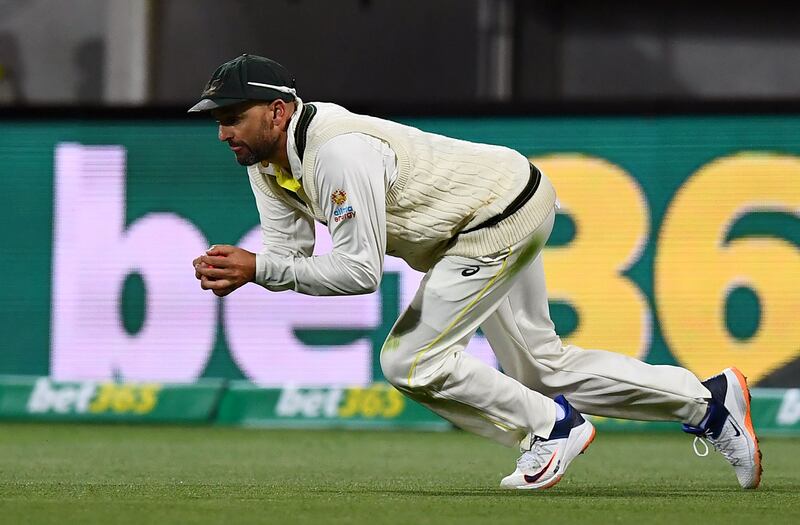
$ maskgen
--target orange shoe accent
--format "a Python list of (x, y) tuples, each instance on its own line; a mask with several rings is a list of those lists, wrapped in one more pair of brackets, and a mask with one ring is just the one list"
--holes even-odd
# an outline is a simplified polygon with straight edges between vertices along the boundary
[[(596, 428), (592, 427), (592, 434), (590, 438), (581, 450), (580, 454), (583, 454), (595, 438), (596, 434)], [(550, 488), (557, 484), (563, 477), (563, 473), (558, 476), (550, 483), (546, 485), (539, 488), (538, 490), (542, 490)]]
[(745, 393), (746, 409), (745, 427), (752, 437), (756, 447), (754, 460), (757, 466), (757, 474), (755, 486), (751, 488), (756, 488), (759, 486), (763, 469), (761, 464), (762, 456), (757, 435), (752, 424), (751, 413), (751, 396), (746, 377), (743, 374), (738, 368), (732, 367), (731, 369), (736, 376), (742, 389)]
[[(553, 486), (560, 481), (564, 476), (563, 471), (560, 476), (556, 476), (551, 482), (538, 488), (538, 490), (548, 489)], [(591, 444), (597, 434), (597, 430), (593, 425), (592, 430), (592, 435), (583, 447), (580, 452), (582, 455)], [(548, 462), (548, 468), (550, 465)]]
[(583, 454), (587, 448), (591, 445), (594, 440), (596, 436), (596, 429), (594, 426), (592, 429), (592, 434), (590, 438), (584, 446), (579, 454)]

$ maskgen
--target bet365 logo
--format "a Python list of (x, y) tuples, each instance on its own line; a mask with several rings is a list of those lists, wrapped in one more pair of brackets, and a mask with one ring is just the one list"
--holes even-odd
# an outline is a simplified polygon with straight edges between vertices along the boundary
[(402, 394), (387, 384), (376, 384), (366, 388), (304, 388), (286, 387), (282, 389), (275, 410), (276, 415), (281, 418), (328, 419), (340, 418), (345, 419), (393, 419), (402, 413), (406, 402)]
[(157, 384), (135, 384), (107, 382), (103, 383), (88, 382), (72, 383), (58, 383), (44, 377), (37, 379), (27, 403), (27, 411), (32, 414), (124, 414), (141, 415), (148, 414), (156, 407), (161, 386)]
[[(225, 352), (245, 377), (265, 386), (337, 384), (368, 385), (381, 377), (377, 354), (392, 324), (413, 295), (422, 276), (397, 259), (387, 257), (381, 289), (375, 294), (321, 299), (292, 292), (274, 294), (249, 284), (222, 300), (200, 289), (189, 263), (211, 243), (194, 223), (180, 214), (161, 210), (127, 221), (126, 174), (127, 155), (123, 146), (87, 146), (61, 143), (56, 149), (53, 268), (51, 375), (58, 380), (91, 380), (121, 377), (128, 381), (191, 382), (203, 376), (218, 340), (225, 341)], [(128, 282), (140, 282), (145, 299), (143, 319), (132, 330), (120, 305)], [(261, 249), (261, 226), (256, 224), (240, 238), (223, 240), (258, 253)], [(331, 250), (331, 240), (324, 226), (317, 226), (315, 254)], [(484, 338), (476, 338), (469, 351), (480, 356), (491, 355)], [(87, 271), (87, 257), (92, 257), (92, 271)], [(335, 198), (345, 201), (344, 191)]]
[[(795, 322), (800, 301), (800, 260), (796, 238), (797, 211), (800, 207), (800, 158), (775, 154), (738, 154), (710, 161), (691, 174), (653, 210), (635, 176), (607, 160), (573, 154), (563, 154), (532, 159), (553, 180), (563, 206), (560, 215), (574, 223), (574, 235), (567, 242), (550, 244), (544, 251), (550, 299), (573, 310), (576, 328), (562, 333), (568, 343), (648, 358), (654, 349), (705, 378), (734, 362), (754, 382), (800, 356), (800, 323)], [(128, 222), (126, 216), (126, 150), (121, 146), (89, 146), (62, 144), (57, 147), (54, 219), (51, 374), (61, 380), (77, 380), (120, 377), (135, 381), (190, 382), (204, 375), (218, 341), (224, 341), (225, 356), (246, 377), (264, 386), (337, 384), (366, 385), (381, 377), (377, 354), (388, 329), (415, 292), (421, 276), (393, 257), (386, 258), (384, 279), (378, 293), (358, 296), (317, 298), (289, 292), (275, 295), (249, 284), (222, 300), (200, 290), (188, 263), (210, 243), (193, 221), (169, 210), (149, 213)], [(124, 284), (137, 276), (147, 301), (141, 327), (126, 327), (120, 307)], [(727, 312), (733, 296), (748, 296), (756, 319), (748, 333), (731, 333)], [(256, 224), (239, 239), (217, 239), (257, 252), (261, 249), (261, 228)], [(766, 215), (787, 217), (780, 228), (742, 228), (743, 222)], [(475, 337), (466, 350), (495, 363), (485, 339)], [(316, 254), (332, 248), (324, 228), (317, 228)]]

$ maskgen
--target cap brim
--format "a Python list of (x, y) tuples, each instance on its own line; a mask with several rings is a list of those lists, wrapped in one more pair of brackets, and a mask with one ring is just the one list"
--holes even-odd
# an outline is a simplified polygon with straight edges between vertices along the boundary
[(211, 111), (211, 110), (240, 103), (245, 101), (248, 99), (234, 98), (218, 98), (214, 99), (203, 99), (189, 109), (188, 112), (198, 112), (198, 113)]

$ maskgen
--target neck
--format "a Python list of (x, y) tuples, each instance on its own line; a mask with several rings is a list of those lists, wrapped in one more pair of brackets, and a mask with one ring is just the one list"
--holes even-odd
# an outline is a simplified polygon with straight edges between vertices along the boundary
[(269, 159), (270, 162), (276, 164), (286, 171), (291, 173), (291, 167), (289, 162), (288, 149), (288, 132), (290, 123), (296, 109), (295, 103), (290, 103), (286, 105), (287, 111), (287, 115), (285, 123), (282, 127), (281, 132), (278, 138), (277, 148), (273, 158)]
[(277, 165), (287, 172), (291, 172), (291, 170), (288, 156), (287, 143), (288, 134), (284, 129), (279, 137), (277, 145), (276, 151), (273, 157), (269, 159), (269, 162)]

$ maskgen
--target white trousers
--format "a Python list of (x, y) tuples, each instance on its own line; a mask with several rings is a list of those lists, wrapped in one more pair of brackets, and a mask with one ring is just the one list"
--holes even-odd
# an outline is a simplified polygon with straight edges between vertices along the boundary
[[(549, 436), (555, 421), (555, 396), (562, 393), (579, 412), (596, 415), (645, 420), (669, 420), (698, 424), (705, 414), (710, 393), (692, 373), (680, 367), (651, 365), (621, 354), (600, 350), (585, 350), (572, 345), (563, 345), (550, 318), (542, 263), (540, 252), (552, 230), (554, 218), (554, 213), (525, 241), (501, 253), (476, 259), (447, 255), (428, 271), (411, 303), (395, 324), (381, 352), (382, 370), (388, 381), (408, 396), (420, 402), (459, 427), (510, 446), (519, 444), (529, 433), (543, 437)], [(482, 329), (503, 370), (499, 371), (463, 351), (478, 327)]]

